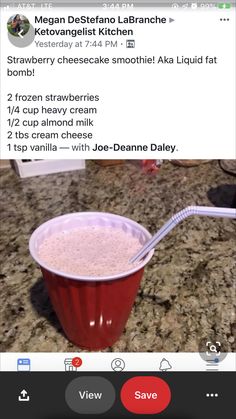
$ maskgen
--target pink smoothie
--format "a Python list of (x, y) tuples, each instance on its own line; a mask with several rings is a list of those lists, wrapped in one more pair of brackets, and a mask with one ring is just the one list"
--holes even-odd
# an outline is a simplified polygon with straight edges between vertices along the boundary
[(96, 277), (116, 274), (127, 271), (134, 268), (135, 264), (129, 264), (129, 260), (142, 246), (138, 238), (134, 236), (130, 233), (118, 228), (95, 226), (87, 226), (69, 230), (54, 234), (43, 241), (38, 251), (38, 255), (50, 268), (70, 274), (85, 276), (92, 276)]

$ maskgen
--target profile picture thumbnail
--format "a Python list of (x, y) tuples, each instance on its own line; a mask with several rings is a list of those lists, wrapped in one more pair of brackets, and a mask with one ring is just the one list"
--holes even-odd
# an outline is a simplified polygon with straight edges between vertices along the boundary
[(11, 35), (19, 37), (23, 37), (29, 30), (30, 26), (30, 23), (28, 19), (23, 15), (19, 14), (15, 14), (8, 19), (7, 26), (8, 31)]

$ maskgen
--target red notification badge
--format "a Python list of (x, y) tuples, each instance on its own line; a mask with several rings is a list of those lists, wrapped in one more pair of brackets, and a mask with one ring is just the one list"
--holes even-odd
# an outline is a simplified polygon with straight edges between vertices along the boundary
[(81, 366), (82, 364), (82, 359), (79, 357), (74, 357), (72, 360), (72, 365), (77, 368)]

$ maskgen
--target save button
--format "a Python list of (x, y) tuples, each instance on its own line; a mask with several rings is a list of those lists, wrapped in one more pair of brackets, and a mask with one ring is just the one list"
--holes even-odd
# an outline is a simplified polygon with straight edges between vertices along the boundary
[(129, 379), (124, 385), (121, 390), (121, 399), (122, 403), (127, 410), (132, 413), (137, 414), (155, 414), (160, 413), (167, 408), (171, 400), (171, 392), (169, 387), (167, 383), (162, 379), (157, 377), (151, 376), (140, 376)]

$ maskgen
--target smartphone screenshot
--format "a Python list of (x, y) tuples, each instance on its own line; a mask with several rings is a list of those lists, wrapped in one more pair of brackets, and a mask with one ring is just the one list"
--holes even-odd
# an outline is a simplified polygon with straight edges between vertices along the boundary
[(140, 0), (102, 1), (62, 0), (19, 2), (3, 0), (1, 4), (1, 91), (0, 206), (0, 377), (1, 395), (0, 414), (2, 418), (36, 419), (117, 418), (216, 419), (234, 419), (236, 308), (236, 148), (235, 125), (235, 2)]

